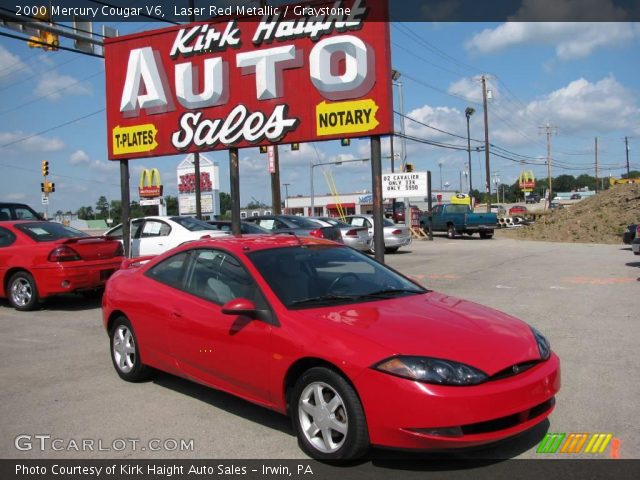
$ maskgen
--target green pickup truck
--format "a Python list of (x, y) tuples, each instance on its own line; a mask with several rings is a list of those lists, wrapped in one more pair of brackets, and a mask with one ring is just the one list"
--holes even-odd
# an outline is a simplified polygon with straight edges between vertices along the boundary
[[(468, 205), (458, 204), (438, 204), (432, 210), (432, 230), (435, 232), (446, 232), (448, 238), (454, 238), (458, 234), (468, 234), (479, 233), (481, 238), (486, 239), (493, 237), (494, 229), (498, 227), (497, 220), (497, 215), (494, 213), (474, 213)], [(428, 227), (429, 219), (429, 212), (420, 217), (420, 225), (425, 231)]]

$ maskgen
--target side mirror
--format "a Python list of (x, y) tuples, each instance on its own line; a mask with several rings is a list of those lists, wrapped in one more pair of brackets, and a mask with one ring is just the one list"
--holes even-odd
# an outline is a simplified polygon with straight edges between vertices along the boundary
[(242, 298), (238, 298), (229, 301), (222, 306), (222, 313), (229, 315), (243, 315), (251, 317), (255, 317), (256, 313), (257, 313), (256, 306), (253, 302), (247, 299)]

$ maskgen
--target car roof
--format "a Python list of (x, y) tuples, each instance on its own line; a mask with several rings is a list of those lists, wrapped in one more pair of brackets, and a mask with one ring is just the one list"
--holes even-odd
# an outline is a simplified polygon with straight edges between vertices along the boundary
[(226, 247), (228, 250), (246, 253), (250, 251), (256, 251), (277, 248), (314, 245), (329, 245), (340, 246), (340, 244), (325, 239), (312, 237), (299, 237), (295, 235), (281, 234), (272, 235), (258, 234), (219, 237), (205, 238), (189, 242), (185, 245), (185, 249), (198, 248), (211, 248), (217, 245)]

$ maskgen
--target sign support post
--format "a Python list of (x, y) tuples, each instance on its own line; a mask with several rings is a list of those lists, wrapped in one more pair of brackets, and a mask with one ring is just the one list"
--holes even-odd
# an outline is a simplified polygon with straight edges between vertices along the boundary
[(130, 184), (129, 166), (127, 158), (120, 160), (120, 173), (121, 195), (121, 211), (122, 233), (122, 237), (125, 255), (125, 257), (130, 258), (131, 256), (130, 221)]
[(230, 186), (231, 208), (231, 228), (232, 234), (237, 235), (241, 234), (240, 201), (239, 163), (238, 158), (238, 148), (229, 148), (230, 176)]
[(428, 237), (430, 241), (433, 241), (433, 231), (432, 226), (433, 222), (432, 213), (432, 190), (431, 173), (430, 169), (427, 173), (427, 183), (428, 205)]
[(381, 154), (381, 145), (380, 136), (375, 135), (370, 137), (371, 158), (372, 178), (373, 206), (374, 234), (374, 239), (375, 259), (384, 264), (384, 233), (382, 191), (382, 177)]
[(278, 145), (273, 145), (273, 162), (274, 170), (271, 174), (272, 204), (272, 215), (281, 215), (281, 189), (280, 182), (279, 159), (279, 152)]

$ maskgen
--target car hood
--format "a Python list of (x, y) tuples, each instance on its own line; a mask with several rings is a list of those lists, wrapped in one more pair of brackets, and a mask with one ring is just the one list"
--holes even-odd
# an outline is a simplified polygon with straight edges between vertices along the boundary
[(336, 329), (345, 330), (380, 346), (392, 354), (427, 356), (458, 361), (475, 367), (491, 375), (518, 363), (540, 359), (538, 348), (530, 328), (526, 323), (499, 311), (475, 303), (434, 292), (426, 294), (338, 307), (307, 310), (319, 322), (323, 323), (324, 331)]

